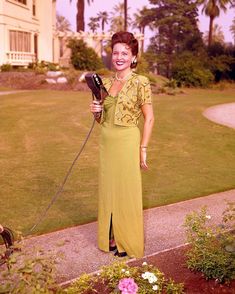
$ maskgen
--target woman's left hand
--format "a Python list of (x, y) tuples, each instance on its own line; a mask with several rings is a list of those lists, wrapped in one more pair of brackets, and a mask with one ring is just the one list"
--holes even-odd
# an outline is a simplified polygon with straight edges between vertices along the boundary
[(146, 148), (142, 149), (141, 147), (140, 152), (140, 165), (141, 169), (146, 170), (148, 169), (147, 162), (146, 163), (147, 159), (147, 152)]

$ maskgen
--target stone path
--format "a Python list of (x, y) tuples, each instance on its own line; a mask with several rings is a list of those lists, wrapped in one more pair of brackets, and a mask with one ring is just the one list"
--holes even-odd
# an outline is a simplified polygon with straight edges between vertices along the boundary
[[(101, 252), (97, 247), (97, 222), (87, 224), (78, 226), (27, 239), (23, 248), (30, 253), (33, 248), (39, 248), (46, 251), (50, 250), (54, 254), (62, 254), (63, 257), (57, 266), (57, 278), (58, 282), (65, 282), (75, 278), (84, 273), (90, 273), (98, 270), (103, 265), (111, 264), (114, 259), (113, 254)], [(186, 242), (183, 224), (187, 214), (194, 210), (200, 210), (202, 206), (207, 205), (208, 209), (208, 213), (211, 217), (211, 222), (218, 224), (221, 222), (221, 217), (226, 205), (226, 201), (230, 202), (235, 201), (235, 189), (229, 191), (198, 198), (169, 205), (150, 209), (144, 211), (145, 237), (145, 256), (160, 252), (167, 249), (173, 248), (177, 246), (182, 245)]]

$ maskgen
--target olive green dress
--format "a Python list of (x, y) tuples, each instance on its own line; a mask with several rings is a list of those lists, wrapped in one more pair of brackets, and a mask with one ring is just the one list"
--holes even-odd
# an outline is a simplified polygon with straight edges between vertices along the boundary
[(118, 251), (125, 252), (131, 257), (142, 257), (144, 252), (143, 217), (141, 176), (139, 156), (140, 134), (138, 126), (120, 126), (114, 124), (115, 105), (117, 101), (117, 97), (107, 96), (104, 103), (105, 120), (101, 126), (100, 149), (99, 189), (98, 226), (98, 244), (100, 249), (107, 252), (109, 251), (109, 246), (110, 230), (111, 228), (115, 239)]

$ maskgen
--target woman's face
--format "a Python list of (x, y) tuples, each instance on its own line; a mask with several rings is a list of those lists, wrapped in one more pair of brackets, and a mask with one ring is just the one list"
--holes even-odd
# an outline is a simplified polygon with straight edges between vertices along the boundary
[(112, 63), (116, 71), (123, 71), (127, 69), (130, 69), (131, 63), (133, 61), (134, 57), (131, 51), (131, 49), (127, 44), (123, 43), (118, 43), (114, 45), (112, 53)]

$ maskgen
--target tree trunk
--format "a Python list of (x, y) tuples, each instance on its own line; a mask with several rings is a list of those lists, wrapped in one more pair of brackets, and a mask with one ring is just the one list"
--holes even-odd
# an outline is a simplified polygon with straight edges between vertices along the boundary
[(82, 31), (86, 30), (85, 29), (84, 14), (85, 5), (84, 1), (86, 0), (77, 0), (77, 19), (76, 17), (77, 23), (77, 32)]
[(127, 31), (127, 0), (124, 0), (124, 31)]
[(145, 26), (143, 26), (142, 29), (143, 38), (141, 46), (141, 55), (144, 51), (144, 44), (145, 30)]
[(212, 33), (213, 35), (213, 25), (214, 17), (211, 16), (210, 18), (209, 29), (208, 43), (208, 47), (210, 47), (212, 44), (213, 38)]

